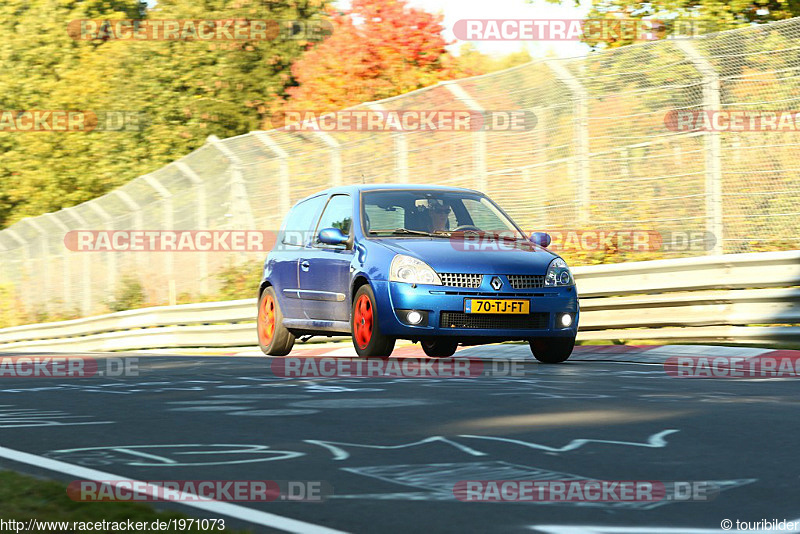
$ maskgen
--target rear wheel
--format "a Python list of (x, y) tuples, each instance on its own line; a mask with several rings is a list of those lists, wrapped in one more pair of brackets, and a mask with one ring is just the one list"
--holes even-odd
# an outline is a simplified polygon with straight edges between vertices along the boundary
[(354, 298), (351, 316), (351, 328), (353, 343), (357, 354), (362, 357), (375, 357), (388, 358), (393, 350), (395, 343), (395, 338), (384, 335), (380, 332), (374, 294), (369, 285), (363, 285), (358, 290)]
[(571, 354), (574, 347), (575, 337), (543, 337), (541, 338), (534, 338), (529, 340), (529, 344), (534, 357), (539, 361), (543, 363), (560, 363), (566, 361)]
[(258, 309), (257, 326), (259, 346), (266, 355), (279, 356), (285, 356), (291, 351), (296, 337), (282, 325), (283, 318), (274, 289), (270, 286), (263, 291), (259, 300)]
[(422, 348), (426, 355), (430, 357), (448, 357), (453, 355), (456, 351), (458, 344), (457, 340), (453, 340), (446, 338), (435, 338), (433, 339), (425, 340), (421, 341)]

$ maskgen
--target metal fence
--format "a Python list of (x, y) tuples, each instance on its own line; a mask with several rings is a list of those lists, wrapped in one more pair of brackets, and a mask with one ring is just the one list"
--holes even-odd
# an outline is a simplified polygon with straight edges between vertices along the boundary
[(417, 183), (465, 186), (487, 192), (526, 229), (547, 231), (555, 228), (644, 229), (663, 233), (705, 233), (714, 237), (703, 250), (673, 247), (648, 257), (568, 257), (574, 264), (691, 255), (797, 249), (800, 232), (800, 166), (797, 162), (799, 132), (682, 132), (669, 129), (664, 119), (672, 110), (793, 110), (800, 96), (800, 18), (682, 41), (672, 40), (629, 46), (576, 59), (537, 61), (498, 73), (446, 83), (356, 108), (394, 110), (524, 110), (536, 113), (537, 127), (524, 131), (291, 132), (283, 130), (263, 131), (223, 140), (211, 137), (203, 147), (173, 163), (101, 197), (70, 209), (23, 220), (0, 233), (0, 312), (30, 321), (37, 317), (104, 313), (124, 278), (135, 277), (145, 286), (148, 304), (156, 306), (215, 294), (221, 281), (214, 275), (228, 264), (261, 258), (262, 254), (213, 252), (69, 252), (63, 237), (69, 230), (112, 230), (277, 229), (290, 206), (304, 196), (332, 185), (351, 183)]
[[(580, 295), (581, 318), (578, 341), (610, 340), (615, 341), (706, 342), (769, 345), (788, 345), (800, 342), (800, 325), (800, 310), (800, 250), (749, 254), (738, 254), (579, 267), (574, 272)], [(238, 300), (146, 308), (66, 321), (19, 326), (0, 329), (0, 351), (111, 351), (168, 348), (253, 346), (256, 342), (256, 298)]]

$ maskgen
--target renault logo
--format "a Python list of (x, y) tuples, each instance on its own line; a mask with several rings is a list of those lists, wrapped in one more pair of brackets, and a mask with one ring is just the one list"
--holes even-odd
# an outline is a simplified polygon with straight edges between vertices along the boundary
[(490, 284), (492, 288), (498, 291), (502, 288), (503, 284), (502, 280), (499, 277), (495, 276), (491, 278)]

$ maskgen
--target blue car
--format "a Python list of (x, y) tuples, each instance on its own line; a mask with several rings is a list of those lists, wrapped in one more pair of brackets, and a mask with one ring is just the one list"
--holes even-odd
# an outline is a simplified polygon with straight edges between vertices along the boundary
[(297, 336), (351, 335), (357, 353), (363, 357), (389, 357), (398, 338), (420, 343), (427, 356), (450, 357), (459, 346), (515, 340), (528, 341), (534, 356), (543, 363), (565, 362), (573, 350), (579, 318), (578, 296), (572, 274), (563, 259), (544, 248), (551, 242), (548, 234), (534, 233), (528, 238), (503, 210), (481, 192), (461, 188), (405, 185), (354, 185), (334, 188), (307, 197), (293, 207), (283, 223), (275, 247), (267, 256), (259, 289), (257, 332), (260, 346), (266, 355), (283, 356), (290, 352)]

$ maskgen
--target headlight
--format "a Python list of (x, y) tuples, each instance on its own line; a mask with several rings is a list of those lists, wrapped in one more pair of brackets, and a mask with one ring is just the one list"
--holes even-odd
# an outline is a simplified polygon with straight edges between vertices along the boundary
[(565, 261), (560, 258), (555, 258), (550, 264), (547, 271), (544, 284), (546, 287), (559, 286), (570, 286), (575, 284), (570, 271)]
[(403, 282), (415, 284), (436, 285), (442, 285), (441, 279), (438, 275), (428, 264), (410, 256), (397, 254), (392, 261), (390, 269), (390, 281)]

